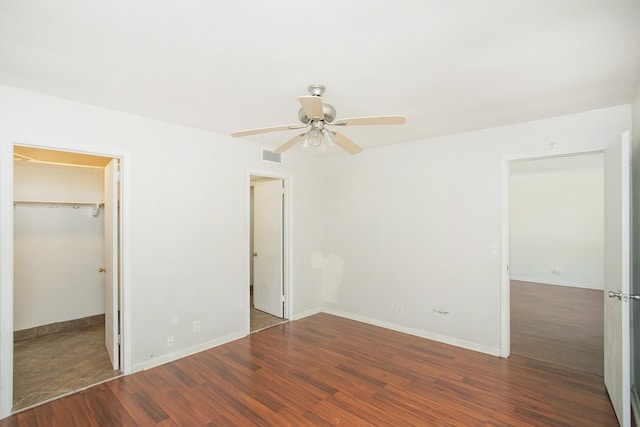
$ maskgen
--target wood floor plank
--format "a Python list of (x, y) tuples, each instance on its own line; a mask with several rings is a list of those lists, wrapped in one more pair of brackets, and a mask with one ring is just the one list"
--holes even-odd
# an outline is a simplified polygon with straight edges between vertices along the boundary
[(604, 371), (603, 359), (604, 349), (604, 295), (602, 290), (543, 284), (511, 280), (511, 352), (514, 354), (545, 361), (577, 370), (581, 370), (602, 376)]
[(137, 426), (222, 426), (226, 425), (303, 426), (341, 425), (366, 426), (376, 425), (555, 426), (616, 426), (617, 422), (600, 376), (547, 362), (518, 356), (503, 359), (325, 314), (319, 314), (258, 332), (236, 341), (145, 371), (111, 381), (0, 420), (0, 427), (45, 425), (78, 426), (128, 425)]

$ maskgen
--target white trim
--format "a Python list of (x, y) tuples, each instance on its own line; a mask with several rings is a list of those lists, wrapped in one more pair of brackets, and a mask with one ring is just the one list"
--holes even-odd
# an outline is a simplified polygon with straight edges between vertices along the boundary
[(120, 195), (121, 199), (120, 208), (120, 259), (121, 282), (120, 297), (121, 316), (120, 333), (121, 355), (120, 368), (125, 376), (133, 372), (132, 368), (133, 362), (132, 351), (133, 345), (131, 301), (132, 301), (131, 294), (132, 283), (131, 276), (131, 228), (132, 220), (131, 216), (132, 196), (131, 190), (132, 160), (130, 152), (120, 152), (119, 158), (120, 162), (120, 169), (119, 173), (120, 183)]
[(122, 356), (121, 371), (126, 375), (132, 373), (131, 344), (131, 292), (130, 288), (131, 278), (130, 258), (131, 238), (130, 228), (131, 220), (129, 209), (131, 205), (131, 185), (129, 181), (131, 174), (131, 156), (128, 151), (109, 147), (93, 147), (21, 135), (6, 135), (4, 133), (0, 135), (0, 341), (0, 420), (11, 414), (13, 395), (13, 211), (13, 187), (14, 183), (13, 158), (13, 146), (17, 145), (37, 148), (59, 150), (120, 159), (121, 235), (121, 272), (122, 278), (120, 299), (121, 309), (121, 352)]
[(0, 419), (8, 417), (11, 413), (13, 398), (13, 210), (13, 147), (6, 135), (0, 133)]
[[(251, 218), (250, 194), (251, 176), (258, 176), (279, 179), (283, 180), (284, 186), (284, 206), (283, 210), (284, 220), (284, 236), (283, 240), (284, 246), (284, 267), (283, 271), (284, 303), (284, 308), (283, 312), (285, 319), (292, 319), (293, 315), (294, 288), (293, 283), (293, 238), (292, 234), (293, 214), (293, 175), (266, 170), (248, 169), (247, 174), (246, 198), (247, 204), (246, 214), (247, 234), (247, 248), (251, 248), (251, 236), (249, 231)], [(246, 328), (246, 332), (250, 333), (250, 302), (249, 283), (247, 289), (246, 299), (247, 303)], [(250, 258), (247, 256), (247, 264), (246, 268), (248, 281), (250, 281), (251, 268), (250, 263)]]
[[(631, 204), (632, 193), (631, 192), (631, 161), (632, 145), (630, 131), (628, 130), (622, 133), (621, 171), (623, 177), (628, 177), (629, 181), (626, 185), (622, 185), (622, 219), (623, 229), (628, 230), (628, 233), (622, 233), (621, 239), (622, 271), (622, 284), (626, 283), (626, 291), (628, 295), (632, 291), (631, 274), (631, 235), (632, 231)], [(622, 398), (624, 403), (623, 407), (625, 410), (621, 424), (627, 426), (631, 426), (631, 373), (631, 348), (630, 325), (628, 323), (627, 327), (627, 337), (622, 339)], [(632, 302), (630, 300), (627, 304), (622, 304), (623, 321), (625, 319), (629, 323), (630, 319)], [(628, 144), (628, 148), (624, 147)]]
[(510, 162), (576, 155), (604, 152), (607, 145), (603, 145), (591, 147), (578, 147), (566, 149), (549, 150), (543, 151), (503, 156), (501, 162), (501, 248), (502, 252), (501, 257), (501, 282), (500, 343), (500, 356), (505, 358), (510, 355), (510, 274), (509, 269), (510, 255), (510, 249), (509, 245), (510, 239), (510, 217), (509, 213), (510, 207), (509, 194)]
[(306, 317), (312, 316), (323, 312), (322, 308), (316, 308), (297, 313), (289, 320), (293, 320), (293, 321), (302, 319)]
[(156, 367), (203, 351), (246, 337), (247, 334), (240, 332), (211, 340), (174, 352), (155, 358), (134, 365), (132, 373), (138, 372)]
[(631, 388), (631, 403), (632, 415), (634, 422), (636, 426), (640, 425), (640, 399), (638, 395), (638, 391), (636, 386), (634, 383)]
[(541, 284), (550, 285), (571, 287), (578, 288), (598, 290), (603, 290), (603, 285), (590, 284), (570, 282), (558, 281), (529, 277), (518, 276), (510, 276), (510, 280), (522, 281)]
[(500, 334), (500, 357), (507, 358), (510, 354), (510, 289), (509, 282), (510, 276), (509, 268), (510, 258), (510, 237), (509, 233), (510, 219), (510, 202), (509, 198), (510, 190), (509, 186), (510, 182), (510, 160), (503, 158), (501, 166), (501, 237), (501, 252), (500, 281), (501, 285)]
[(333, 309), (325, 308), (322, 312), (333, 315), (361, 322), (391, 330), (400, 332), (443, 343), (482, 353), (494, 356), (500, 356), (500, 349), (492, 347), (485, 346), (475, 343), (457, 339), (420, 329), (416, 329), (388, 322), (378, 320)]

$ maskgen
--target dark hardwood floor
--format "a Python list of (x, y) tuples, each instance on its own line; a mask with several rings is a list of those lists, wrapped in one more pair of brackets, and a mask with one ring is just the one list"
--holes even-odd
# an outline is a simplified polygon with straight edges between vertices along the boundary
[(604, 303), (602, 290), (588, 289), (526, 282), (513, 280), (511, 284), (511, 353), (603, 376), (604, 368)]
[(617, 422), (600, 376), (518, 356), (506, 360), (326, 314), (317, 315), (272, 327), (227, 344), (142, 372), (119, 378), (18, 414), (0, 422), (0, 426), (207, 426), (230, 425), (290, 426), (305, 425), (388, 426), (392, 425), (537, 426), (616, 426)]

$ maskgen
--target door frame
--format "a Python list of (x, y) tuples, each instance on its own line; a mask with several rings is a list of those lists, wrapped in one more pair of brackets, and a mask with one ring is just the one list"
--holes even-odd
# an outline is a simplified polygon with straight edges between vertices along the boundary
[(130, 153), (122, 149), (110, 147), (93, 147), (71, 142), (65, 142), (32, 137), (0, 133), (0, 420), (12, 414), (13, 392), (13, 314), (14, 310), (13, 291), (13, 238), (13, 198), (14, 179), (13, 156), (14, 146), (21, 146), (86, 154), (120, 159), (120, 228), (120, 261), (121, 277), (119, 301), (121, 323), (120, 327), (121, 341), (120, 351), (121, 359), (121, 370), (125, 375), (132, 373), (131, 340), (130, 279), (131, 275), (129, 250), (131, 239), (130, 231), (131, 217), (128, 207), (131, 206), (131, 191), (130, 178), (131, 174)]
[(246, 317), (246, 333), (250, 334), (250, 316), (251, 314), (250, 295), (251, 254), (249, 249), (251, 246), (251, 205), (250, 201), (251, 195), (251, 176), (279, 179), (283, 181), (284, 191), (283, 220), (283, 284), (284, 300), (283, 315), (285, 319), (292, 319), (293, 296), (292, 273), (291, 269), (293, 252), (292, 247), (292, 231), (291, 226), (293, 217), (292, 213), (293, 179), (292, 175), (270, 171), (254, 169), (248, 169), (246, 179), (246, 196), (247, 208), (246, 212), (247, 230), (247, 264), (246, 268), (247, 274), (246, 302), (247, 306)]
[(501, 299), (500, 308), (500, 357), (506, 358), (509, 357), (511, 348), (510, 337), (510, 273), (509, 269), (510, 257), (510, 199), (509, 195), (510, 189), (510, 165), (512, 161), (520, 161), (588, 154), (603, 153), (608, 145), (606, 145), (584, 148), (554, 149), (537, 152), (509, 155), (503, 156), (501, 160), (501, 257), (500, 264), (501, 288), (500, 295)]

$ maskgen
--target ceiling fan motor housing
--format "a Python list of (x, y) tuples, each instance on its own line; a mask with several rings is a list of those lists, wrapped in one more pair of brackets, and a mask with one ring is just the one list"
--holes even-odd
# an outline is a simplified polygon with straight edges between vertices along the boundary
[[(336, 115), (336, 111), (334, 107), (329, 104), (323, 103), (323, 109), (324, 117), (323, 121), (327, 123), (331, 123), (335, 119)], [(298, 112), (298, 117), (301, 122), (307, 125), (310, 121), (309, 117), (305, 113), (302, 107)]]

